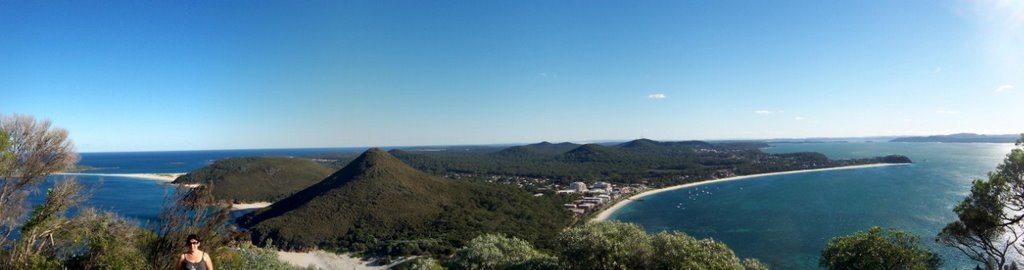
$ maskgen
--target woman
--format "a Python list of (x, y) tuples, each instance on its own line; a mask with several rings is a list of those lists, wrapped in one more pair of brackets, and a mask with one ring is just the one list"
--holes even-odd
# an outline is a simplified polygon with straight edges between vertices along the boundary
[(186, 243), (189, 247), (189, 251), (181, 255), (176, 269), (181, 270), (214, 270), (212, 261), (207, 253), (200, 250), (199, 249), (200, 242), (198, 238), (195, 234), (187, 235)]

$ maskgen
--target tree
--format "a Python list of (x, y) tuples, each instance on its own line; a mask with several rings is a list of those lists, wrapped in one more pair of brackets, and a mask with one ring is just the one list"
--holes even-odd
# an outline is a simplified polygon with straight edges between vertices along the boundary
[(25, 201), (30, 192), (48, 176), (54, 173), (70, 168), (78, 159), (73, 143), (68, 139), (66, 130), (59, 128), (52, 128), (49, 120), (37, 121), (32, 117), (20, 115), (8, 116), (0, 115), (0, 248), (9, 247), (9, 242), (12, 234), (27, 212)]
[(509, 238), (499, 234), (485, 234), (472, 239), (465, 247), (458, 249), (453, 257), (449, 262), (450, 268), (455, 269), (515, 269), (532, 268), (544, 264), (554, 267), (556, 263), (555, 257), (538, 252), (529, 242), (513, 237)]
[(1024, 152), (1021, 148), (1024, 144), (1024, 133), (1015, 146), (994, 172), (990, 172), (987, 179), (977, 179), (973, 181), (970, 194), (953, 209), (959, 219), (946, 225), (936, 238), (939, 243), (956, 248), (970, 258), (984, 265), (986, 269), (1001, 269), (1013, 263), (1009, 258), (1022, 256), (1022, 244), (1019, 240), (1024, 236), (1024, 178)]
[(835, 237), (829, 240), (825, 248), (822, 252), (819, 265), (831, 269), (918, 269), (937, 269), (941, 266), (942, 262), (939, 256), (921, 245), (919, 237), (911, 233), (895, 229), (885, 229), (875, 226), (866, 233), (862, 231), (851, 235)]
[(145, 251), (157, 237), (155, 233), (141, 228), (130, 221), (109, 212), (97, 211), (89, 207), (79, 212), (71, 222), (70, 230), (61, 240), (60, 245), (64, 250), (60, 253), (75, 254), (65, 259), (64, 267), (72, 269), (144, 269), (148, 267)]
[[(235, 236), (228, 226), (229, 211), (211, 198), (211, 184), (193, 189), (182, 189), (169, 199), (156, 230), (159, 234), (142, 228), (114, 214), (80, 207), (87, 197), (81, 185), (72, 179), (61, 180), (48, 190), (45, 201), (28, 212), (27, 196), (51, 174), (70, 168), (79, 159), (64, 129), (50, 127), (50, 121), (38, 121), (28, 116), (15, 115), (11, 117), (0, 116), (0, 269), (170, 269), (177, 260), (177, 254), (184, 250), (184, 236), (193, 232), (204, 239), (204, 248), (214, 255), (234, 256), (235, 260), (223, 260), (236, 269), (274, 266), (266, 269), (298, 269), (280, 262), (273, 251), (243, 248), (236, 251), (221, 247)], [(77, 209), (78, 214), (71, 216), (66, 214), (72, 209)]]
[(415, 258), (401, 264), (395, 266), (394, 269), (399, 270), (444, 270), (445, 268), (436, 260), (432, 258), (426, 257), (418, 257), (420, 258)]
[(639, 225), (627, 223), (613, 222), (594, 222), (567, 230), (559, 235), (558, 240), (561, 255), (570, 269), (643, 269), (647, 268), (648, 259), (653, 251), (649, 236)]
[(570, 229), (560, 234), (558, 239), (562, 265), (569, 269), (739, 269), (768, 269), (765, 265), (756, 260), (750, 259), (742, 261), (725, 245), (710, 239), (698, 240), (683, 233), (675, 232), (663, 232), (653, 236), (649, 235), (639, 226), (635, 224), (615, 222), (594, 222)]
[[(653, 255), (650, 260), (653, 268), (660, 269), (745, 269), (744, 265), (731, 249), (724, 244), (710, 239), (699, 240), (685, 234), (675, 232), (671, 233), (663, 232), (652, 237)], [(754, 269), (759, 266), (764, 266), (757, 261), (749, 258), (747, 263)]]
[(52, 257), (57, 247), (53, 238), (67, 228), (68, 222), (63, 214), (70, 208), (78, 204), (83, 198), (79, 195), (81, 188), (74, 180), (61, 182), (48, 192), (47, 200), (34, 210), (30, 218), (18, 232), (21, 236), (17, 241), (11, 236), (27, 215), (27, 196), (51, 174), (71, 167), (78, 159), (73, 144), (67, 137), (67, 132), (59, 128), (50, 128), (50, 121), (37, 121), (30, 116), (15, 115), (13, 116), (0, 116), (0, 250), (4, 251), (0, 260), (0, 268), (29, 268), (50, 267), (60, 263)]

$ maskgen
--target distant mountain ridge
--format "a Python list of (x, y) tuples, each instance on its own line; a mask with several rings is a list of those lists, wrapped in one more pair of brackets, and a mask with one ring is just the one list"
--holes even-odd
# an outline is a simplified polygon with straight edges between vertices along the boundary
[(891, 142), (932, 142), (955, 143), (1014, 143), (1022, 136), (1017, 134), (993, 135), (986, 135), (971, 133), (958, 133), (959, 134), (925, 136), (907, 137), (894, 138)]
[(552, 143), (545, 141), (544, 142), (526, 145), (508, 147), (497, 152), (499, 155), (510, 156), (521, 156), (534, 154), (545, 155), (557, 155), (565, 153), (580, 146), (581, 145), (569, 142), (557, 143)]
[[(241, 225), (250, 228), (254, 240), (264, 244), (269, 238), (278, 246), (288, 249), (308, 249), (314, 247), (355, 251), (367, 250), (405, 255), (426, 252), (443, 252), (485, 232), (503, 233), (532, 241), (541, 241), (552, 237), (569, 222), (569, 215), (554, 198), (536, 197), (517, 188), (495, 184), (475, 183), (441, 178), (416, 170), (384, 151), (376, 148), (365, 152), (346, 166), (322, 181), (241, 219)], [(401, 242), (400, 250), (393, 247)]]
[[(517, 146), (491, 151), (459, 151), (425, 152), (391, 151), (395, 157), (418, 169), (439, 175), (451, 175), (456, 177), (493, 176), (505, 177), (509, 176), (542, 179), (557, 184), (567, 184), (573, 181), (606, 181), (618, 184), (639, 183), (656, 186), (670, 185), (729, 176), (795, 170), (878, 163), (887, 163), (896, 159), (885, 159), (881, 157), (843, 160), (831, 160), (819, 153), (801, 153), (779, 154), (765, 153), (760, 149), (770, 146), (762, 142), (752, 141), (710, 143), (702, 141), (669, 141), (663, 142), (647, 139), (638, 139), (626, 142), (578, 145), (569, 143), (555, 144), (546, 142)], [(548, 149), (547, 153), (540, 149)]]

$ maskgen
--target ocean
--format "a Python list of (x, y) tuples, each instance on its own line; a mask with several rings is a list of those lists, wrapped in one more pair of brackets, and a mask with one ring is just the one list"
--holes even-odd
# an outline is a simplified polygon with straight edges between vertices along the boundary
[(860, 158), (893, 154), (907, 155), (915, 162), (911, 165), (813, 172), (760, 177), (705, 185), (661, 193), (645, 197), (643, 202), (631, 203), (611, 215), (609, 219), (640, 224), (649, 232), (680, 231), (698, 238), (711, 238), (724, 242), (740, 256), (756, 258), (776, 269), (817, 269), (821, 250), (832, 237), (865, 231), (872, 226), (900, 228), (917, 234), (924, 244), (941, 255), (945, 262), (944, 269), (973, 268), (974, 264), (954, 249), (937, 245), (933, 239), (946, 224), (957, 219), (951, 209), (968, 194), (972, 180), (985, 177), (987, 172), (994, 170), (1012, 148), (1012, 144), (969, 143), (965, 144), (859, 142), (847, 143), (776, 144), (764, 150), (773, 153), (785, 153), (807, 151), (821, 152), (834, 159)]
[[(969, 268), (975, 265), (953, 249), (936, 245), (933, 239), (945, 224), (956, 219), (951, 209), (967, 194), (972, 179), (983, 177), (997, 166), (1014, 145), (1007, 144), (877, 143), (828, 143), (776, 144), (764, 150), (773, 153), (809, 151), (821, 152), (834, 159), (857, 158), (894, 154), (906, 155), (914, 161), (913, 165), (815, 172), (770, 176), (712, 184), (666, 192), (646, 197), (645, 201), (631, 204), (612, 214), (610, 219), (638, 223), (650, 232), (681, 231), (699, 238), (712, 238), (724, 242), (740, 256), (757, 258), (776, 269), (816, 269), (820, 252), (829, 238), (866, 230), (874, 225), (904, 229), (921, 236), (922, 242), (942, 255), (946, 263), (945, 268)], [(245, 156), (302, 156), (333, 152), (359, 152), (366, 148), (324, 148), (320, 149), (285, 149), (107, 153), (83, 153), (79, 164), (97, 167), (87, 173), (167, 173), (188, 172), (223, 158)], [(173, 194), (175, 188), (160, 181), (133, 178), (104, 176), (74, 176), (92, 193), (85, 206), (112, 211), (145, 225), (156, 220), (167, 197)], [(46, 188), (65, 176), (51, 176), (30, 199), (35, 204), (42, 202)]]
[[(82, 173), (120, 174), (137, 173), (184, 173), (203, 167), (217, 160), (232, 157), (261, 156), (306, 156), (327, 153), (347, 153), (363, 151), (367, 148), (312, 148), (308, 149), (274, 149), (186, 151), (81, 153), (81, 159), (78, 164), (91, 166), (95, 168)], [(136, 221), (141, 225), (151, 224), (157, 220), (167, 198), (174, 194), (176, 188), (163, 181), (126, 177), (83, 175), (75, 175), (74, 178), (86, 187), (86, 191), (90, 196), (83, 206), (112, 211), (122, 216)], [(73, 176), (53, 175), (48, 178), (29, 199), (31, 205), (38, 205), (45, 200), (45, 191), (59, 181)]]

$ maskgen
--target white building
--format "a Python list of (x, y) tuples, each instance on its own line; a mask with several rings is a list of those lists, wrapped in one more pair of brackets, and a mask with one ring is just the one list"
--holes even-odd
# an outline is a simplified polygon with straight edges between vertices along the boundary
[(595, 182), (591, 187), (592, 190), (596, 189), (598, 190), (602, 190), (607, 193), (609, 193), (613, 191), (613, 185), (609, 183), (605, 182)]
[(575, 190), (577, 192), (584, 192), (588, 190), (586, 184), (582, 182), (573, 182), (569, 185), (569, 189), (571, 190)]

